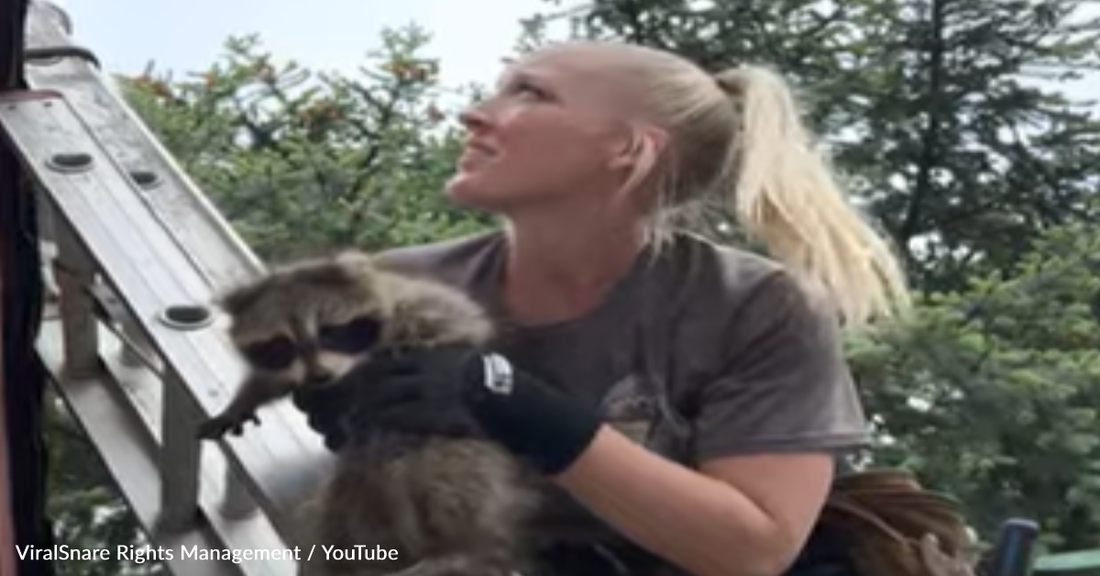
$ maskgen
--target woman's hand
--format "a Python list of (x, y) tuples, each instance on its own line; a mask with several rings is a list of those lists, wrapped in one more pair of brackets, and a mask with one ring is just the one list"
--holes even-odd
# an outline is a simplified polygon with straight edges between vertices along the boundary
[(468, 347), (443, 347), (383, 356), (357, 366), (336, 383), (317, 390), (296, 392), (296, 405), (309, 415), (310, 425), (325, 437), (328, 448), (336, 451), (348, 440), (347, 433), (381, 429), (433, 435), (486, 435), (548, 474), (557, 474), (572, 464), (587, 447), (602, 424), (602, 418), (595, 410), (560, 392), (541, 380), (515, 367), (505, 357)]
[(479, 434), (477, 426), (470, 415), (462, 398), (468, 377), (463, 374), (478, 358), (476, 351), (465, 347), (451, 347), (380, 355), (356, 366), (334, 383), (318, 388), (301, 388), (293, 394), (295, 405), (306, 414), (310, 426), (324, 437), (326, 447), (334, 451), (339, 450), (348, 440), (349, 433), (360, 434), (378, 430), (433, 435), (470, 436)]

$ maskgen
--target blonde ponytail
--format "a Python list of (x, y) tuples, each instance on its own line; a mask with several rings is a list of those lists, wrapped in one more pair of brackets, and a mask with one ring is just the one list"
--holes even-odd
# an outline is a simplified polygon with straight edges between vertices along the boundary
[(784, 79), (765, 68), (743, 67), (725, 71), (715, 78), (739, 109), (738, 145), (730, 147), (725, 172), (733, 182), (729, 193), (746, 232), (765, 243), (772, 256), (786, 265), (815, 292), (831, 301), (847, 325), (863, 324), (876, 316), (891, 316), (909, 303), (904, 273), (889, 244), (846, 199), (824, 155), (815, 149), (808, 130), (803, 125), (795, 98)]

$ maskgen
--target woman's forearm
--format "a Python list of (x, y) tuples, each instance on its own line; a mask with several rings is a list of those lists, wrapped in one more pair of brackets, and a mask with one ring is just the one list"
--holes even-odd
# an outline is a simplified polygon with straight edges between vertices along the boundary
[(778, 576), (790, 562), (792, 546), (772, 519), (744, 495), (727, 483), (706, 476), (649, 452), (610, 427), (603, 427), (581, 457), (554, 480), (592, 511), (637, 543), (698, 576)]
[(779, 576), (801, 545), (788, 525), (802, 523), (788, 518), (785, 529), (733, 485), (692, 470), (656, 455), (607, 425), (585, 402), (573, 398), (518, 372), (517, 383), (509, 394), (479, 392), (470, 396), (471, 411), (486, 432), (518, 456), (522, 456), (619, 531), (642, 546), (698, 576)]

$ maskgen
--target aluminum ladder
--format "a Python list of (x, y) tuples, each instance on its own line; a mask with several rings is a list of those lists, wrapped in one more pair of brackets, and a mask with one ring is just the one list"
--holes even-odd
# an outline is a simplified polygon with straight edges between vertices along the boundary
[[(223, 407), (237, 386), (243, 368), (220, 327), (220, 317), (209, 305), (215, 293), (264, 270), (260, 263), (99, 72), (95, 54), (72, 43), (69, 16), (52, 4), (32, 1), (27, 19), (26, 76), (30, 89), (0, 98), (0, 132), (34, 178), (44, 217), (43, 238), (55, 241), (56, 255), (44, 254), (60, 291), (57, 304), (47, 308), (37, 348), (53, 384), (95, 446), (154, 547), (173, 552), (160, 557), (175, 576), (289, 576), (296, 571), (293, 507), (333, 464), (318, 437), (307, 429), (304, 418), (286, 401), (261, 411), (261, 427), (249, 427), (244, 437), (201, 443), (195, 439), (194, 424)], [(296, 555), (303, 560), (322, 551), (298, 548)], [(204, 553), (201, 558), (187, 557), (192, 550)]]

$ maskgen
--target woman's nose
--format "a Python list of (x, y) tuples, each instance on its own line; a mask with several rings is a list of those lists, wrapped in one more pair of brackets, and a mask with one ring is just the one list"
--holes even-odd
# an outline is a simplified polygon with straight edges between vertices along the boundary
[(478, 104), (469, 107), (459, 113), (458, 117), (460, 122), (467, 130), (474, 131), (481, 131), (491, 124), (491, 119), (484, 104)]

